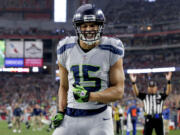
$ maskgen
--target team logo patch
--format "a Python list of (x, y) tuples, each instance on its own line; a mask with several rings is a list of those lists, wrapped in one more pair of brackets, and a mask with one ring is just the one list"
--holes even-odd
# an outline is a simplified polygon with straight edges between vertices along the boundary
[(104, 121), (109, 120), (111, 119), (109, 118), (103, 118)]
[(80, 96), (85, 96), (85, 92), (83, 90), (80, 94)]

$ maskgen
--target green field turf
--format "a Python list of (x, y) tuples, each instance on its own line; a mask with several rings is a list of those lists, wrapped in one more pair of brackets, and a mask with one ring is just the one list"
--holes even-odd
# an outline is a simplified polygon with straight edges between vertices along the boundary
[(24, 123), (20, 125), (22, 125), (22, 132), (20, 133), (14, 133), (13, 134), (12, 129), (8, 129), (6, 121), (0, 121), (0, 135), (52, 135), (52, 132), (48, 132), (46, 131), (47, 127), (48, 126), (44, 126), (43, 130), (41, 131), (32, 131), (32, 128), (28, 129), (28, 131), (25, 127), (25, 124)]
[[(52, 132), (46, 132), (46, 130), (44, 130), (48, 127), (46, 125), (42, 131), (32, 131), (32, 129), (27, 130), (26, 128), (25, 130), (25, 126), (26, 125), (22, 124), (22, 132), (20, 133), (14, 133), (13, 134), (12, 129), (8, 129), (7, 127), (7, 123), (4, 121), (0, 121), (0, 135), (52, 135)], [(180, 130), (173, 130), (175, 131), (170, 131), (169, 135), (180, 135)], [(139, 131), (137, 134), (138, 135), (142, 135)], [(153, 135), (155, 135), (154, 133)]]

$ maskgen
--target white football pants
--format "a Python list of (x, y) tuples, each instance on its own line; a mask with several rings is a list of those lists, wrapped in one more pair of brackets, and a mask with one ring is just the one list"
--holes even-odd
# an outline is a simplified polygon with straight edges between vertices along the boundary
[(101, 113), (94, 115), (90, 116), (78, 117), (72, 117), (65, 115), (64, 119), (60, 127), (56, 128), (54, 132), (53, 131), (53, 135), (114, 135), (113, 126), (112, 113), (110, 109), (107, 109)]

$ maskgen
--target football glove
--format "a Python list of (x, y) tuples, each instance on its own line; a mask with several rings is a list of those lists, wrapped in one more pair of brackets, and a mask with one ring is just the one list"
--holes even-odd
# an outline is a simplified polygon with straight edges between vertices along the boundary
[(88, 102), (90, 93), (85, 89), (84, 88), (83, 86), (77, 85), (72, 85), (75, 87), (72, 89), (75, 100), (80, 103), (87, 102)]
[(64, 113), (63, 112), (59, 112), (51, 119), (52, 121), (53, 127), (56, 128), (60, 126), (64, 118)]

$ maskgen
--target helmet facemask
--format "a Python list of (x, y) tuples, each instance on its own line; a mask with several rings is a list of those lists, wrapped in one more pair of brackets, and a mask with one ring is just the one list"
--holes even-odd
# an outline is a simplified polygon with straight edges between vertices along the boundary
[(76, 25), (75, 28), (76, 26), (76, 32), (80, 40), (82, 40), (85, 44), (90, 45), (92, 45), (100, 41), (100, 39), (102, 35), (103, 29), (103, 25), (99, 25), (98, 23), (98, 28), (97, 30), (93, 30), (83, 31), (81, 30), (80, 25)]

